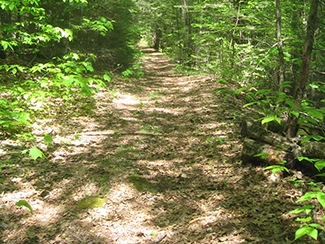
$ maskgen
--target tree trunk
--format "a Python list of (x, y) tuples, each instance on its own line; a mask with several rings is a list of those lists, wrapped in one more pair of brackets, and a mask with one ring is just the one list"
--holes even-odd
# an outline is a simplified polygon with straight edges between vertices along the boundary
[(159, 51), (160, 46), (161, 32), (160, 28), (158, 27), (155, 28), (155, 29), (153, 44), (153, 48), (157, 51)]
[(232, 49), (231, 66), (229, 67), (233, 68), (234, 67), (235, 53), (236, 55), (235, 44), (235, 35), (237, 26), (239, 22), (240, 13), (241, 9), (241, 4), (239, 1), (238, 6), (238, 10), (236, 18), (236, 21), (234, 25), (234, 30), (233, 30), (229, 46), (229, 49)]
[[(299, 80), (295, 85), (294, 89), (293, 98), (295, 101), (295, 107), (298, 108), (301, 106), (301, 100), (303, 97), (308, 76), (309, 67), (310, 61), (313, 45), (314, 39), (314, 35), (316, 23), (318, 6), (319, 0), (311, 0), (311, 4), (309, 18), (308, 20), (307, 33), (304, 53), (302, 61), (301, 70)], [(287, 137), (291, 138), (296, 136), (297, 128), (298, 117), (292, 114), (290, 114), (288, 121)]]
[(282, 92), (283, 90), (283, 89), (282, 85), (285, 80), (285, 69), (284, 58), (283, 47), (283, 43), (281, 35), (281, 13), (280, 0), (276, 0), (276, 26), (277, 38), (279, 54), (279, 61), (280, 65), (279, 74), (279, 91)]

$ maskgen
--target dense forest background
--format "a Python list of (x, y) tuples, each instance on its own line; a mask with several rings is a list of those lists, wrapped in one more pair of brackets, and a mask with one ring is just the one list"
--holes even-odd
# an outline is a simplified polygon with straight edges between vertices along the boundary
[[(37, 118), (46, 118), (61, 112), (53, 108), (69, 103), (80, 103), (91, 100), (93, 94), (101, 88), (108, 87), (112, 94), (116, 91), (113, 80), (115, 76), (126, 77), (135, 77), (143, 75), (139, 65), (142, 43), (166, 54), (175, 62), (178, 71), (186, 74), (203, 73), (224, 87), (214, 93), (236, 95), (245, 101), (245, 108), (252, 107), (258, 112), (254, 118), (242, 118), (259, 120), (263, 125), (273, 121), (281, 127), (277, 133), (285, 138), (306, 138), (303, 142), (324, 140), (325, 134), (324, 114), (325, 110), (325, 34), (324, 30), (325, 8), (324, 1), (315, 0), (283, 1), (232, 0), (228, 1), (194, 0), (107, 0), (103, 1), (89, 0), (65, 0), (59, 1), (43, 0), (1, 0), (0, 5), (0, 134), (2, 139), (13, 138), (21, 143), (29, 143), (38, 137), (31, 133), (31, 126)], [(325, 167), (325, 162), (316, 149), (316, 159), (301, 158), (299, 153), (293, 154), (295, 158), (315, 163), (319, 172)], [(317, 224), (304, 227), (299, 237), (307, 233), (313, 237), (315, 228), (323, 229)], [(35, 159), (43, 156), (42, 152), (33, 146), (29, 151), (29, 155)], [(324, 197), (315, 194), (308, 198), (319, 197), (318, 201), (325, 205)], [(52, 137), (46, 133), (44, 140), (48, 143), (52, 142)], [(236, 89), (229, 89), (228, 85), (233, 85)], [(91, 106), (85, 105), (85, 109), (91, 110)]]
[[(212, 75), (221, 74), (220, 82), (236, 82), (246, 89), (252, 87), (260, 91), (256, 93), (248, 92), (248, 98), (252, 100), (264, 100), (256, 102), (267, 106), (268, 116), (278, 106), (279, 102), (285, 101), (293, 109), (302, 109), (295, 101), (299, 96), (299, 99), (306, 98), (303, 107), (307, 113), (312, 113), (317, 118), (322, 119), (323, 107), (322, 95), (324, 74), (322, 68), (324, 45), (323, 40), (323, 24), (321, 20), (324, 13), (323, 2), (318, 8), (318, 1), (296, 1), (292, 2), (268, 1), (222, 1), (218, 2), (210, 1), (184, 1), (178, 2), (166, 1), (161, 4), (148, 2), (140, 4), (143, 16), (140, 22), (144, 19), (145, 31), (151, 37), (148, 41), (156, 48), (160, 48), (171, 55), (184, 68), (200, 70)], [(288, 129), (288, 136), (295, 137), (297, 127), (293, 124), (293, 128)], [(311, 47), (315, 48), (311, 55)], [(307, 86), (307, 72), (309, 78)]]
[[(284, 101), (288, 107), (286, 116), (303, 112), (317, 119), (322, 120), (323, 109), (324, 73), (323, 69), (324, 37), (322, 21), (324, 13), (323, 1), (318, 5), (318, 1), (295, 1), (282, 3), (278, 1), (194, 1), (122, 1), (5, 1), (1, 1), (1, 64), (3, 89), (8, 89), (8, 82), (16, 96), (25, 96), (14, 104), (4, 99), (2, 101), (2, 126), (6, 127), (26, 123), (42, 106), (36, 106), (33, 112), (27, 112), (23, 107), (30, 103), (43, 103), (45, 98), (49, 95), (61, 96), (69, 91), (54, 91), (53, 88), (80, 86), (83, 95), (90, 95), (89, 82), (103, 85), (102, 81), (109, 81), (113, 73), (126, 71), (130, 75), (140, 53), (137, 43), (142, 39), (151, 46), (168, 54), (186, 72), (203, 72), (209, 74), (219, 82), (234, 82), (241, 86), (242, 90), (249, 90), (246, 97), (252, 102), (265, 107), (266, 116), (283, 116), (283, 111), (277, 106)], [(297, 121), (289, 121), (288, 136), (295, 137), (297, 129)], [(89, 77), (96, 70), (95, 76)]]

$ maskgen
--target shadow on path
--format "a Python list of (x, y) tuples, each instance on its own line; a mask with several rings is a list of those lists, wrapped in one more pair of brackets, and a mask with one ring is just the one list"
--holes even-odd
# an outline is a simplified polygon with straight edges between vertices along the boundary
[[(292, 219), (285, 214), (293, 208), (292, 200), (284, 188), (284, 182), (270, 184), (268, 174), (259, 168), (243, 167), (240, 161), (241, 142), (237, 132), (242, 102), (235, 97), (214, 94), (222, 86), (205, 76), (197, 75), (187, 76), (173, 73), (171, 61), (152, 49), (145, 48), (143, 62), (144, 77), (131, 80), (117, 80), (113, 85), (118, 87), (116, 95), (107, 90), (103, 90), (95, 95), (95, 101), (85, 99), (83, 107), (73, 104), (65, 109), (80, 116), (60, 117), (54, 122), (45, 125), (53, 130), (54, 144), (47, 150), (48, 159), (35, 162), (26, 159), (22, 165), (26, 171), (12, 171), (6, 168), (1, 175), (3, 197), (0, 201), (2, 208), (1, 241), (5, 243), (158, 243), (227, 243), (290, 243), (294, 238)], [(99, 196), (108, 199), (103, 207), (84, 210), (77, 207), (76, 202), (87, 196)], [(25, 219), (28, 210), (14, 208), (15, 199), (26, 199), (34, 209), (34, 214)], [(299, 243), (313, 243), (306, 239)]]

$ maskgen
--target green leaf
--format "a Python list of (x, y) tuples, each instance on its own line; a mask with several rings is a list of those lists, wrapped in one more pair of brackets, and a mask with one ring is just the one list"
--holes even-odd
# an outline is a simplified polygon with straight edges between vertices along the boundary
[(83, 85), (81, 90), (82, 94), (88, 97), (89, 97), (93, 94), (93, 90), (86, 85)]
[(317, 135), (308, 135), (310, 136), (306, 136), (301, 142), (302, 143), (309, 141), (311, 139), (313, 139), (317, 141), (324, 140), (325, 140), (325, 138), (321, 136)]
[(260, 158), (264, 159), (270, 156), (268, 153), (262, 153), (254, 155), (254, 157), (262, 157)]
[(317, 230), (310, 227), (303, 227), (299, 229), (298, 229), (295, 234), (295, 240), (296, 240), (307, 234), (316, 240), (317, 240), (318, 232)]
[(24, 206), (30, 210), (31, 214), (33, 214), (33, 211), (30, 205), (24, 200), (19, 200), (16, 204), (16, 206), (21, 207), (19, 206)]
[(287, 179), (288, 182), (293, 182), (298, 178), (294, 178), (292, 179)]
[(287, 99), (285, 102), (292, 108), (290, 109), (294, 109), (295, 107), (294, 101), (292, 100)]
[(65, 29), (65, 32), (69, 34), (69, 38), (68, 36), (69, 41), (72, 41), (73, 39), (73, 32), (69, 29)]
[(302, 180), (296, 180), (297, 183), (304, 183), (306, 181)]
[(298, 118), (299, 116), (299, 112), (293, 111), (291, 111), (290, 114), (291, 114)]
[(222, 83), (226, 83), (228, 82), (224, 79), (217, 79), (215, 80), (218, 84), (218, 82)]
[(311, 187), (311, 190), (313, 190), (317, 192), (323, 191), (322, 190), (316, 187)]
[(283, 52), (284, 56), (288, 58), (292, 57), (291, 56), (291, 54), (287, 52)]
[(307, 222), (311, 221), (311, 217), (306, 217), (308, 218), (298, 218), (294, 221), (301, 222)]
[(306, 211), (310, 212), (310, 211), (313, 207), (313, 205), (304, 205), (303, 207), (293, 210), (289, 213), (292, 213), (297, 214), (302, 212), (304, 211), (308, 212)]
[(313, 109), (307, 112), (307, 113), (313, 117), (314, 117), (320, 120), (323, 120), (324, 114), (321, 112), (317, 110)]
[(325, 230), (323, 227), (318, 224), (314, 223), (312, 223), (308, 225), (310, 226), (318, 229)]
[(309, 162), (313, 163), (317, 160), (315, 159), (311, 159), (307, 157), (298, 157), (296, 158), (300, 161), (305, 160)]
[(274, 120), (274, 117), (264, 117), (261, 122), (261, 124), (264, 124), (270, 122)]
[(44, 141), (46, 144), (47, 142), (50, 147), (53, 141), (53, 139), (51, 135), (47, 134), (45, 134), (44, 137)]
[(256, 102), (252, 102), (247, 104), (246, 104), (242, 107), (244, 108), (252, 105), (258, 103)]
[(218, 142), (223, 143), (222, 139), (220, 138), (216, 138), (216, 141), (220, 141)]
[(280, 171), (284, 170), (288, 172), (289, 174), (289, 171), (286, 167), (278, 165), (271, 165), (273, 166), (268, 166), (263, 169), (265, 170), (272, 169), (272, 173), (274, 174)]
[(299, 197), (301, 198), (297, 200), (297, 202), (306, 201), (312, 199), (316, 197), (318, 193), (314, 192), (309, 192), (305, 193), (302, 197)]
[[(315, 182), (308, 182), (310, 183), (306, 183), (306, 185), (310, 185), (317, 186), (318, 184), (322, 184), (322, 182), (318, 182), (314, 183)], [(317, 189), (319, 189), (318, 187)]]
[(104, 74), (103, 79), (107, 81), (108, 82), (112, 81), (111, 80), (111, 78), (106, 74)]
[(292, 88), (292, 86), (291, 85), (287, 83), (283, 83), (282, 85), (281, 83), (281, 87), (286, 88)]
[(323, 159), (319, 159), (321, 160), (317, 160), (314, 166), (320, 171), (325, 167), (325, 160)]
[(43, 152), (37, 148), (36, 147), (32, 147), (29, 152), (29, 156), (33, 158), (35, 160), (40, 157), (41, 158), (45, 158), (45, 156)]
[(317, 199), (322, 206), (324, 209), (325, 207), (325, 194), (322, 192), (318, 192), (317, 197)]
[(21, 122), (28, 122), (29, 119), (30, 121), (30, 114), (25, 112), (20, 112), (20, 113), (16, 115), (17, 120)]
[(279, 118), (275, 117), (274, 116), (275, 121), (279, 123), (277, 124), (281, 124), (281, 120)]
[(281, 120), (279, 118), (275, 117), (264, 117), (261, 122), (261, 124), (269, 123), (270, 122), (275, 120), (276, 121), (280, 124), (281, 124)]
[(16, 7), (17, 6), (13, 3), (10, 3), (9, 7), (10, 11), (13, 11)]
[(8, 44), (10, 43), (3, 41), (1, 41), (1, 45), (2, 45), (4, 51), (8, 48)]
[(94, 70), (94, 67), (93, 69), (92, 64), (87, 62), (85, 65), (86, 69), (91, 72), (95, 71)]

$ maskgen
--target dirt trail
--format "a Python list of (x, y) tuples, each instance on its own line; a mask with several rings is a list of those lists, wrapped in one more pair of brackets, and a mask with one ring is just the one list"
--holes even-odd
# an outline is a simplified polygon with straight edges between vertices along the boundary
[[(241, 147), (237, 119), (242, 103), (234, 96), (214, 95), (213, 91), (222, 86), (207, 77), (179, 75), (172, 72), (173, 64), (166, 58), (151, 49), (145, 49), (143, 60), (144, 77), (137, 78), (132, 81), (115, 81), (117, 94), (104, 89), (95, 96), (95, 100), (89, 99), (79, 106), (73, 104), (59, 109), (56, 120), (44, 120), (35, 125), (35, 132), (43, 133), (48, 131), (55, 137), (52, 147), (46, 147), (40, 142), (38, 146), (53, 156), (37, 163), (25, 159), (21, 175), (10, 169), (3, 170), (1, 209), (1, 241), (5, 243), (189, 243), (285, 243), (294, 238), (291, 216), (284, 215), (292, 208), (292, 193), (288, 193), (282, 181), (274, 185), (261, 169), (241, 166), (239, 158)], [(88, 196), (99, 196), (107, 199), (103, 207), (88, 209), (79, 208), (76, 202)], [(27, 209), (13, 206), (18, 199), (28, 200), (34, 211), (32, 216)]]

